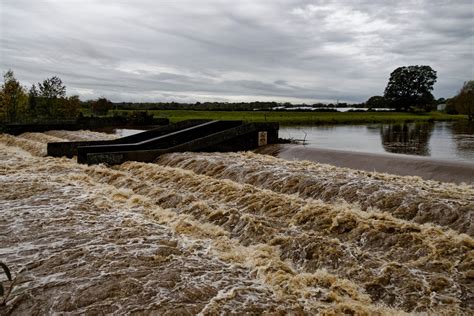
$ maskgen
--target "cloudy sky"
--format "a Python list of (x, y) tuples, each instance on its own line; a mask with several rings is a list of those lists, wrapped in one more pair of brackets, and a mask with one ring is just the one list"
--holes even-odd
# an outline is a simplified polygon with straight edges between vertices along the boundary
[(429, 65), (439, 73), (434, 92), (435, 97), (450, 97), (458, 91), (464, 81), (474, 78), (474, 0), (441, 1), (437, 0), (363, 1), (243, 0), (177, 0), (171, 1), (149, 0), (0, 0), (0, 69), (2, 73), (12, 68), (20, 81), (27, 86), (57, 74), (66, 85), (69, 95), (78, 94), (84, 100), (103, 96), (115, 101), (239, 101), (268, 100), (298, 102), (335, 101), (361, 102), (373, 95), (382, 95), (391, 71), (400, 66), (411, 65)]

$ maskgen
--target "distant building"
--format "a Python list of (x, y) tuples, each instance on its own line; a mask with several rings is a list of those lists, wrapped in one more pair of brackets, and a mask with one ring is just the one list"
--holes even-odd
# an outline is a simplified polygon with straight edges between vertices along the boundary
[(438, 104), (437, 107), (437, 111), (445, 111), (446, 109), (446, 103), (442, 103), (444, 104)]

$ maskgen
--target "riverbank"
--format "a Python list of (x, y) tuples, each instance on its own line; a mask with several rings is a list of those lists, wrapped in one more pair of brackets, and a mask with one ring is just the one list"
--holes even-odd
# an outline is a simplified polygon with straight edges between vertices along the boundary
[[(253, 122), (277, 122), (283, 125), (302, 125), (325, 124), (342, 124), (377, 123), (418, 122), (446, 121), (461, 120), (467, 119), (465, 115), (451, 115), (439, 112), (432, 112), (423, 114), (419, 114), (402, 112), (341, 112), (287, 111), (205, 111), (183, 110), (152, 110), (148, 111), (158, 118), (167, 118), (172, 123), (185, 120), (194, 119), (225, 120), (241, 120)], [(124, 113), (133, 112), (132, 110), (117, 110), (110, 113)]]

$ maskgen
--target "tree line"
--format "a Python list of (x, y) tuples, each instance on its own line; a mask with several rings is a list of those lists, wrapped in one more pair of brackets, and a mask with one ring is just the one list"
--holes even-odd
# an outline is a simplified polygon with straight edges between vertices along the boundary
[(359, 104), (335, 103), (330, 104), (316, 103), (312, 105), (270, 102), (214, 102), (178, 103), (174, 102), (132, 103), (128, 102), (114, 103), (105, 98), (81, 102), (78, 96), (66, 97), (66, 88), (59, 77), (54, 76), (32, 86), (29, 90), (22, 86), (15, 77), (13, 71), (9, 70), (4, 75), (4, 81), (0, 91), (0, 122), (36, 122), (68, 120), (76, 119), (81, 112), (81, 107), (89, 109), (92, 114), (99, 115), (106, 115), (110, 109), (151, 110), (200, 110), (223, 111), (271, 110), (275, 109), (307, 106), (330, 109), (334, 107), (345, 107), (392, 108), (396, 111), (414, 111), (425, 112), (433, 110), (440, 103), (447, 103), (446, 112), (453, 114), (459, 113), (466, 114), (471, 121), (474, 115), (474, 81), (469, 81), (465, 83), (457, 95), (450, 99), (442, 99), (435, 100), (431, 92), (437, 79), (437, 73), (429, 66), (406, 66), (395, 69), (391, 74), (383, 95), (370, 97), (367, 101)]
[(78, 96), (74, 96), (66, 97), (66, 88), (59, 77), (55, 76), (46, 79), (42, 82), (32, 85), (28, 91), (15, 77), (13, 71), (9, 70), (4, 75), (4, 81), (0, 91), (0, 121), (8, 123), (28, 122), (29, 123), (34, 122), (58, 120), (69, 120), (76, 119), (79, 113), (80, 101)]
[(9, 70), (4, 75), (4, 81), (0, 90), (0, 123), (40, 123), (58, 121), (76, 120), (81, 114), (81, 108), (88, 108), (93, 114), (100, 115), (106, 115), (108, 111), (112, 108), (112, 102), (104, 98), (83, 102), (75, 95), (68, 97), (66, 95), (66, 87), (58, 76), (54, 76), (32, 85), (29, 89), (21, 85), (19, 81), (15, 78), (13, 70)]
[(182, 103), (170, 102), (144, 103), (137, 103), (123, 102), (114, 104), (115, 108), (134, 110), (138, 109), (143, 110), (190, 110), (235, 111), (268, 110), (272, 110), (281, 108), (286, 109), (300, 107), (305, 107), (322, 108), (328, 111), (335, 107), (349, 107), (374, 109), (379, 108), (389, 108), (395, 111), (406, 112), (428, 112), (436, 109), (438, 104), (446, 104), (446, 111), (450, 114), (466, 114), (469, 120), (473, 120), (474, 110), (474, 81), (467, 81), (457, 95), (452, 98), (448, 99), (441, 98), (436, 100), (431, 92), (437, 79), (437, 72), (429, 66), (423, 65), (416, 65), (410, 66), (399, 67), (391, 73), (388, 83), (382, 96), (372, 96), (365, 102), (355, 104), (341, 103), (335, 103), (326, 104), (320, 103), (310, 104), (299, 104), (268, 102), (239, 102), (235, 103), (211, 102)]
[(274, 101), (270, 102), (255, 101), (253, 102), (201, 102), (189, 103), (167, 102), (153, 102), (139, 103), (127, 102), (113, 103), (114, 107), (126, 110), (134, 110), (138, 109), (143, 110), (196, 110), (219, 111), (242, 111), (265, 110), (270, 110), (281, 107), (289, 108), (294, 107), (310, 106), (313, 107), (325, 107), (327, 108), (353, 106), (346, 103), (332, 104), (334, 103), (326, 104), (321, 103), (307, 104), (298, 104), (275, 102)]

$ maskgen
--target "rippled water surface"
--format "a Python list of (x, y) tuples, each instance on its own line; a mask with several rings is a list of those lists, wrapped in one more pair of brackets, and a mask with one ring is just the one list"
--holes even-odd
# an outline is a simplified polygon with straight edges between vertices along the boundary
[(0, 313), (19, 315), (42, 314), (203, 314), (291, 314), (300, 315), (353, 313), (390, 315), (417, 312), (448, 315), (473, 313), (474, 230), (473, 226), (474, 190), (471, 186), (450, 184), (339, 168), (308, 162), (288, 161), (253, 153), (179, 153), (164, 155), (154, 163), (128, 162), (115, 167), (78, 165), (74, 159), (45, 157), (47, 142), (93, 139), (109, 139), (117, 136), (87, 131), (51, 131), (44, 133), (26, 133), (19, 136), (0, 135), (0, 257), (12, 270), (15, 283), (3, 282), (7, 291), (12, 288), (5, 307), (0, 307)]
[(462, 122), (437, 122), (433, 123), (376, 124), (360, 125), (328, 125), (293, 127), (280, 127), (280, 138), (305, 139), (307, 146), (315, 148), (323, 148), (375, 153), (391, 153), (424, 156), (455, 161), (474, 162), (474, 123)]

